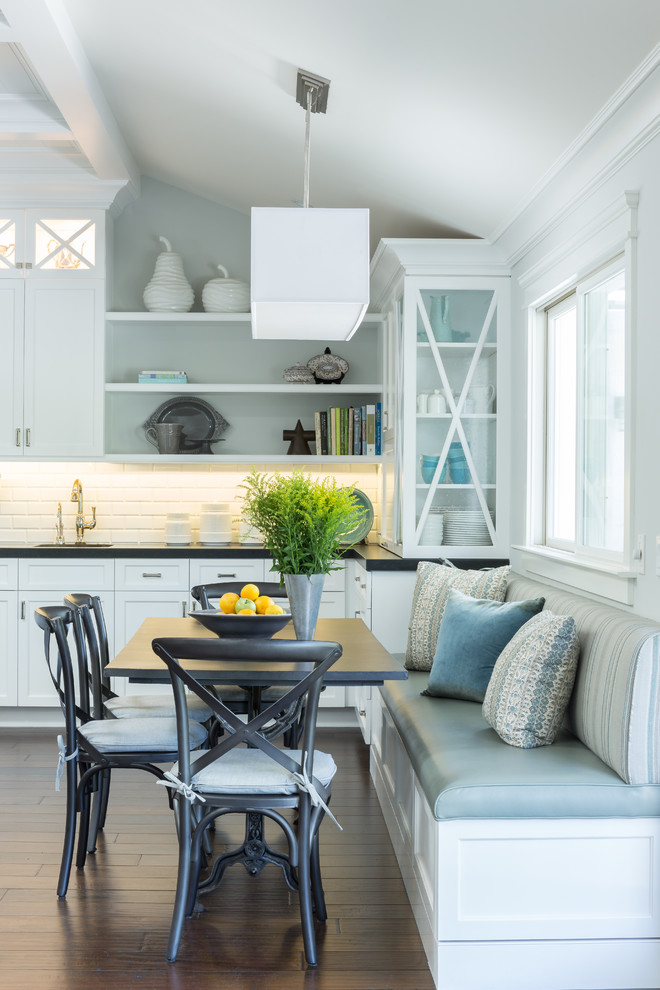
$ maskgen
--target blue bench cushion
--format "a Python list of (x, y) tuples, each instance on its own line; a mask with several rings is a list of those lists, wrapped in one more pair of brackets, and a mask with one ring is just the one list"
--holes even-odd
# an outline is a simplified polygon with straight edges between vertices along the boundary
[(569, 732), (561, 729), (553, 745), (527, 750), (507, 746), (484, 720), (480, 703), (422, 696), (429, 677), (425, 672), (409, 672), (408, 681), (388, 681), (380, 690), (405, 747), (435, 819), (524, 818), (586, 818), (660, 816), (660, 786), (624, 784), (618, 775)]

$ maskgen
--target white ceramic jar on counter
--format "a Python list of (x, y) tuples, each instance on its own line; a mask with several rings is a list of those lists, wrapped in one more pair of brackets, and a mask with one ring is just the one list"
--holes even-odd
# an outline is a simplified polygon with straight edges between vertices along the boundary
[(190, 514), (183, 512), (166, 513), (165, 528), (165, 542), (169, 545), (190, 545), (192, 538), (192, 531)]

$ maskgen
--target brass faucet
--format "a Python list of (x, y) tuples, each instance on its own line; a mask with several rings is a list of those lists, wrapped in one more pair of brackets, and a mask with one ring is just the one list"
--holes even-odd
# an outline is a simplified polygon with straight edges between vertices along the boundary
[(84, 542), (84, 537), (85, 529), (93, 529), (96, 525), (95, 506), (92, 507), (92, 521), (85, 521), (83, 507), (83, 495), (82, 484), (78, 478), (74, 482), (71, 497), (71, 501), (78, 502), (78, 510), (76, 516), (76, 543), (80, 544)]
[(62, 507), (61, 502), (58, 502), (56, 516), (56, 536), (55, 541), (56, 545), (64, 545), (64, 537), (62, 513)]

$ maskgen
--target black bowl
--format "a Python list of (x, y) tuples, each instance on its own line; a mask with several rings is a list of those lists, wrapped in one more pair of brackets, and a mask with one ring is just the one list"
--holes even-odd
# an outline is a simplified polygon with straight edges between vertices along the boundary
[(291, 621), (291, 614), (287, 613), (275, 615), (243, 615), (222, 613), (215, 610), (195, 610), (188, 613), (190, 617), (194, 618), (219, 637), (269, 638)]

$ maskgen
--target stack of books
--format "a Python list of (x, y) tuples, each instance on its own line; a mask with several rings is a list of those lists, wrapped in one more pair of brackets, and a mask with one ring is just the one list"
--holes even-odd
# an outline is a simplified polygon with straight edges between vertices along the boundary
[(361, 406), (341, 407), (330, 407), (315, 413), (316, 453), (322, 455), (379, 456), (382, 451), (382, 403), (378, 402)]
[(187, 383), (187, 375), (185, 371), (155, 371), (146, 370), (138, 372), (138, 383), (169, 384), (183, 384)]

